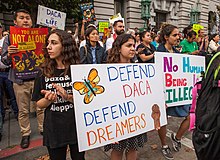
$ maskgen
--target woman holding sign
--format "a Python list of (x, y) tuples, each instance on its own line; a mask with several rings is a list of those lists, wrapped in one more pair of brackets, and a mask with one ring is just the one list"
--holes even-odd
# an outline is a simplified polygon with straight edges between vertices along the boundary
[[(132, 63), (132, 59), (134, 58), (135, 54), (135, 43), (136, 41), (134, 37), (130, 34), (123, 34), (118, 36), (113, 44), (113, 46), (107, 58), (107, 62), (110, 63)], [(111, 156), (111, 160), (122, 160), (123, 156), (123, 152), (125, 151), (126, 157), (127, 160), (136, 160), (137, 158), (137, 151), (139, 147), (143, 147), (145, 142), (147, 141), (147, 137), (146, 133), (127, 139), (111, 144), (105, 146), (105, 151), (112, 149)]]
[[(168, 107), (166, 111), (167, 111), (167, 115), (177, 117), (185, 117), (185, 118), (182, 122), (178, 130), (176, 135), (172, 134), (171, 135), (171, 139), (173, 144), (173, 148), (175, 151), (179, 151), (181, 147), (181, 139), (184, 133), (188, 130), (189, 126), (189, 115), (190, 105), (183, 105), (185, 106)], [(160, 38), (162, 43), (158, 46), (157, 51), (160, 52), (179, 53), (179, 51), (174, 47), (177, 45), (179, 38), (179, 31), (177, 27), (173, 25), (169, 24), (166, 24), (162, 29)], [(162, 146), (161, 151), (162, 149), (162, 153), (166, 159), (173, 159), (173, 156), (169, 147), (166, 142), (166, 126), (163, 126), (158, 132), (159, 134)]]
[(47, 147), (49, 154), (51, 160), (66, 160), (67, 146), (69, 146), (70, 150), (71, 158), (75, 160), (84, 160), (84, 152), (79, 152), (78, 149), (76, 129), (73, 99), (72, 92), (71, 80), (70, 71), (70, 65), (79, 63), (79, 57), (78, 50), (71, 35), (64, 31), (58, 30), (53, 30), (46, 38), (45, 58), (45, 62), (41, 66), (41, 71), (36, 78), (35, 83), (32, 99), (37, 102), (38, 107), (42, 108), (46, 108), (45, 110), (43, 140), (43, 144)]

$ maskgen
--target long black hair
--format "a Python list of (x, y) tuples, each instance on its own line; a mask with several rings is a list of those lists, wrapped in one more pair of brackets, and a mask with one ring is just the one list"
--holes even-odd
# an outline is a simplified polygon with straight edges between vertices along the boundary
[(173, 31), (173, 30), (178, 28), (178, 27), (171, 24), (168, 24), (164, 25), (161, 31), (160, 38), (160, 42), (165, 44), (166, 42), (165, 36), (169, 37)]
[(48, 77), (53, 77), (54, 75), (55, 69), (57, 66), (57, 64), (55, 60), (50, 58), (48, 51), (46, 47), (48, 46), (48, 40), (50, 36), (50, 35), (54, 34), (58, 35), (62, 45), (62, 49), (61, 54), (63, 58), (62, 61), (65, 67), (65, 71), (64, 74), (68, 74), (67, 73), (70, 67), (70, 65), (74, 64), (78, 64), (80, 62), (79, 53), (79, 49), (78, 49), (75, 41), (70, 34), (65, 31), (59, 30), (56, 30), (58, 29), (52, 31), (47, 35), (45, 45), (43, 50), (44, 52), (45, 60), (43, 64), (41, 66), (42, 74)]

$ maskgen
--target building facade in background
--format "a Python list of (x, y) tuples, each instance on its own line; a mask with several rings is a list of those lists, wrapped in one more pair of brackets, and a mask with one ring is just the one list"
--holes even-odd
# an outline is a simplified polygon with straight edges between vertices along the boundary
[[(161, 23), (166, 22), (171, 23), (178, 26), (181, 30), (190, 24), (192, 17), (191, 15), (192, 11), (198, 11), (198, 23), (202, 25), (209, 30), (209, 33), (214, 33), (220, 30), (219, 19), (220, 11), (220, 7), (219, 0), (151, 0), (150, 9), (150, 13), (151, 17), (149, 20), (150, 27), (153, 28), (159, 29)], [(96, 24), (98, 24), (98, 21), (107, 21), (113, 15), (119, 13), (125, 18), (125, 24), (126, 28), (133, 28), (137, 27), (139, 28), (143, 28), (145, 22), (141, 18), (141, 0), (94, 0), (94, 5), (97, 19)], [(8, 29), (10, 25), (14, 25), (12, 19), (13, 19), (12, 15), (5, 13), (0, 13), (0, 22), (7, 27)], [(66, 26), (72, 26), (71, 20), (67, 20)]]
[[(162, 22), (166, 22), (171, 23), (178, 26), (181, 30), (185, 27), (189, 25), (191, 21), (191, 12), (197, 9), (198, 13), (198, 23), (202, 25), (206, 28), (213, 29), (213, 26), (219, 28), (219, 15), (220, 7), (219, 0), (151, 0), (150, 11), (151, 18), (150, 18), (149, 22), (152, 27), (159, 29), (159, 27)], [(134, 28), (136, 27), (141, 28), (144, 26), (144, 22), (141, 18), (141, 0), (94, 0), (94, 4), (96, 12), (97, 20), (100, 21), (106, 21), (111, 16), (115, 14), (120, 12), (123, 17), (125, 18), (125, 22), (126, 28)]]

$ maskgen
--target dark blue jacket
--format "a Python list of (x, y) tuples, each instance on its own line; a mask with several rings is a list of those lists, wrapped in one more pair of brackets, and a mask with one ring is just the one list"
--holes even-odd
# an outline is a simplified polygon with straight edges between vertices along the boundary
[[(165, 44), (161, 43), (161, 45), (160, 43), (157, 49), (157, 52), (170, 52), (165, 48)], [(172, 47), (172, 48), (175, 54), (176, 53), (181, 53), (174, 47)]]
[[(81, 64), (93, 64), (93, 59), (92, 52), (90, 48), (91, 47), (90, 42), (89, 44), (87, 41), (86, 46), (80, 48), (80, 60)], [(96, 59), (96, 63), (99, 64), (106, 63), (107, 57), (107, 52), (105, 52), (104, 48), (97, 42), (95, 54)]]

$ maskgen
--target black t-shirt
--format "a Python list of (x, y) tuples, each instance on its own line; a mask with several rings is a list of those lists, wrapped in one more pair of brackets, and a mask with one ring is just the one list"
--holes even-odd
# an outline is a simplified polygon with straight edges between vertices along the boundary
[[(146, 48), (139, 54), (145, 54), (147, 56), (153, 54), (156, 50), (156, 48), (151, 44), (150, 43), (150, 48), (146, 46), (142, 43), (138, 45), (136, 50), (138, 50), (140, 48)], [(149, 60), (144, 62), (144, 60), (143, 62), (139, 56), (138, 57), (138, 62), (141, 63), (154, 63), (154, 56), (153, 58)]]
[[(75, 144), (77, 143), (76, 128), (75, 120), (74, 107), (73, 103), (63, 100), (61, 96), (58, 96), (57, 101), (48, 106), (45, 110), (43, 129), (44, 135), (43, 140), (43, 144), (52, 148), (55, 148), (62, 147), (68, 144)], [(55, 72), (56, 75), (54, 77), (50, 78), (44, 77), (40, 71), (35, 81), (34, 89), (33, 93), (32, 98), (33, 101), (37, 101), (44, 97), (45, 96), (40, 93), (42, 89), (46, 90), (55, 91), (53, 87), (52, 88), (52, 83), (55, 83), (62, 86), (69, 94), (72, 94), (72, 91), (71, 78), (70, 74), (64, 76), (64, 70), (62, 69), (56, 69)]]

